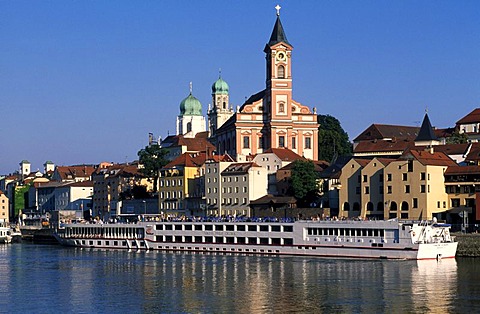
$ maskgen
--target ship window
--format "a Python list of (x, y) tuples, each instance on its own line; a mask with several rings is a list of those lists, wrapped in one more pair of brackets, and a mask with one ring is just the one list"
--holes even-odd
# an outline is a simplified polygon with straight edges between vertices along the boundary
[(215, 237), (215, 242), (218, 243), (224, 243), (224, 241), (223, 237)]
[(223, 225), (215, 225), (215, 230), (218, 231), (223, 231)]
[(249, 225), (248, 227), (248, 231), (257, 231), (257, 226), (255, 225)]
[(286, 232), (293, 232), (293, 227), (291, 226), (283, 226), (283, 231)]
[(192, 225), (184, 225), (184, 230), (192, 230)]
[(183, 242), (191, 243), (192, 241), (192, 236), (185, 236), (185, 241)]
[(271, 231), (274, 232), (280, 232), (280, 226), (276, 225), (275, 226), (271, 226)]
[(234, 225), (226, 225), (226, 231), (234, 231)]
[(246, 243), (246, 238), (244, 237), (237, 237), (237, 243), (242, 243), (242, 244)]
[(171, 225), (165, 225), (164, 224), (165, 230), (173, 230), (173, 226)]
[(213, 241), (213, 237), (209, 236), (206, 236), (205, 239), (205, 243), (212, 243)]
[(175, 230), (182, 230), (182, 225), (175, 225)]
[(291, 238), (285, 238), (283, 239), (284, 245), (293, 245), (293, 239)]
[(268, 232), (268, 225), (261, 225), (260, 227), (260, 231), (263, 232)]
[(245, 231), (245, 226), (243, 225), (237, 225), (237, 231)]
[(281, 244), (281, 239), (279, 238), (273, 238), (271, 239), (272, 243), (272, 244), (279, 245)]
[(248, 239), (248, 243), (251, 244), (257, 244), (257, 238), (255, 237), (249, 237)]
[(184, 242), (182, 240), (182, 236), (175, 236), (174, 241), (175, 242)]
[(202, 229), (202, 225), (195, 225), (195, 230), (197, 231), (201, 231)]
[(205, 230), (208, 231), (212, 231), (213, 229), (213, 225), (205, 225)]
[(233, 242), (234, 244), (234, 237), (226, 237), (226, 243), (232, 244)]
[(260, 244), (269, 244), (269, 239), (267, 238), (260, 238)]
[(166, 236), (165, 239), (166, 242), (172, 242), (173, 241), (173, 237), (171, 236)]
[(202, 236), (195, 236), (194, 238), (194, 242), (201, 243), (202, 241)]
[(163, 225), (159, 224), (155, 226), (155, 229), (158, 230), (163, 230)]

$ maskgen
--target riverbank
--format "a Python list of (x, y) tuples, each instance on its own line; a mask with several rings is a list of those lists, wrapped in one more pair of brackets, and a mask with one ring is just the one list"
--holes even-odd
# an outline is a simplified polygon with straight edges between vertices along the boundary
[(459, 242), (457, 252), (457, 257), (480, 257), (480, 234), (463, 234), (459, 233), (455, 235), (458, 242)]

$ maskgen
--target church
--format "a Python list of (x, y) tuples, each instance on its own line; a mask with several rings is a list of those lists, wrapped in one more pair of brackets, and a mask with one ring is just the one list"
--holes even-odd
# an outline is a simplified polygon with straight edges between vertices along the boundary
[[(266, 56), (266, 85), (264, 89), (252, 95), (240, 106), (234, 111), (229, 99), (229, 85), (220, 77), (212, 86), (212, 104), (207, 110), (209, 139), (215, 146), (217, 154), (228, 154), (238, 161), (246, 161), (248, 156), (262, 153), (272, 148), (287, 148), (304, 157), (313, 160), (318, 160), (318, 127), (316, 109), (311, 109), (294, 100), (292, 96), (293, 78), (292, 74), (293, 60), (293, 46), (288, 40), (280, 19), (279, 6), (277, 6), (276, 20), (269, 40), (264, 49)], [(205, 130), (205, 122), (200, 118), (201, 104), (190, 94), (181, 104), (181, 113), (177, 120), (177, 135), (199, 130)]]

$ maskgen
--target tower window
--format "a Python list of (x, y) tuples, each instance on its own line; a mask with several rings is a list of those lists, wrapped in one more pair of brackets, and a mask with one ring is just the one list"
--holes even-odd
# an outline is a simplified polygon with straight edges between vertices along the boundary
[(249, 142), (249, 136), (244, 136), (243, 139), (243, 148), (248, 148), (250, 147)]
[(285, 148), (285, 136), (279, 136), (279, 147), (283, 148), (284, 146)]
[(223, 109), (226, 109), (226, 102), (223, 102)]
[(281, 66), (278, 66), (277, 73), (278, 78), (285, 78), (285, 67), (283, 65), (279, 65)]
[(280, 103), (279, 106), (279, 111), (278, 109), (279, 113), (284, 113), (285, 111), (285, 105), (282, 103)]
[(187, 132), (191, 132), (192, 130), (192, 124), (193, 123), (189, 122), (187, 124)]
[(305, 149), (311, 149), (311, 139), (310, 137), (306, 137), (305, 140)]
[(296, 149), (296, 138), (294, 137), (292, 137), (291, 141), (292, 149)]
[(258, 148), (263, 148), (263, 137), (259, 137), (258, 140)]

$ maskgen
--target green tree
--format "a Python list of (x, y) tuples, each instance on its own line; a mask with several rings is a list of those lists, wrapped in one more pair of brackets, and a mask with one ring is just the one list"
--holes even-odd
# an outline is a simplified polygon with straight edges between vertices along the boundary
[(319, 142), (318, 147), (318, 159), (321, 160), (332, 161), (335, 155), (352, 155), (352, 145), (349, 140), (348, 135), (343, 129), (340, 124), (339, 120), (332, 116), (328, 115), (318, 115), (317, 120), (320, 125), (318, 135)]
[(154, 192), (157, 192), (157, 183), (160, 175), (160, 171), (169, 161), (166, 157), (168, 153), (167, 150), (163, 149), (158, 145), (150, 145), (142, 149), (138, 152), (139, 160), (140, 164), (144, 167), (140, 169), (143, 174), (150, 178), (154, 178)]
[(309, 160), (296, 160), (293, 164), (291, 176), (291, 183), (289, 191), (289, 194), (296, 197), (301, 205), (306, 205), (310, 203), (316, 199), (319, 189), (317, 172), (315, 170), (315, 166), (313, 162)]
[(446, 142), (448, 144), (459, 144), (468, 143), (468, 138), (466, 134), (464, 133), (460, 133), (457, 131), (456, 131), (449, 137), (447, 137)]

